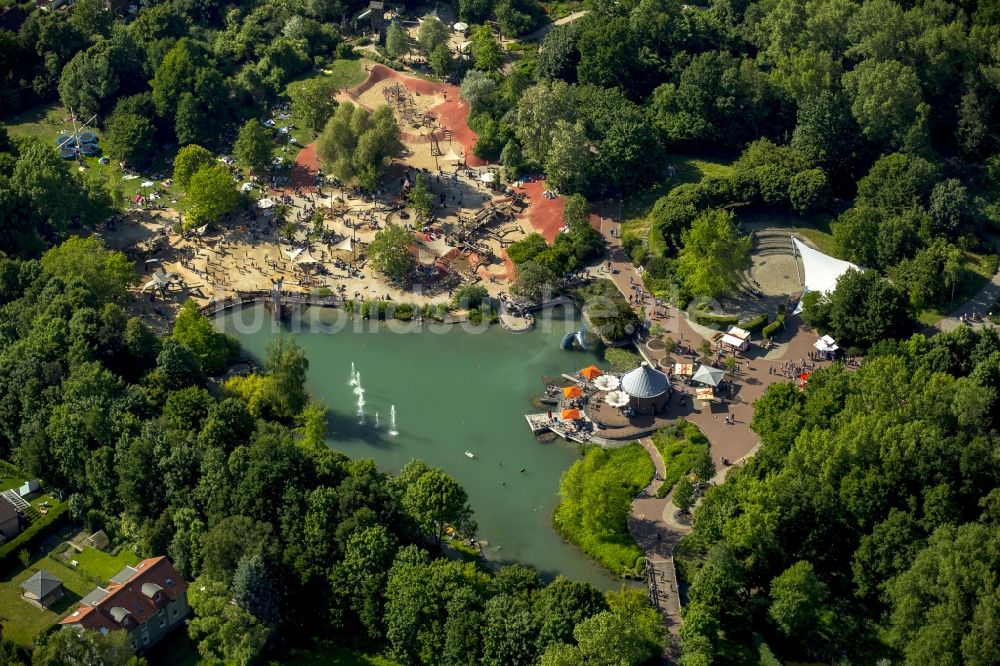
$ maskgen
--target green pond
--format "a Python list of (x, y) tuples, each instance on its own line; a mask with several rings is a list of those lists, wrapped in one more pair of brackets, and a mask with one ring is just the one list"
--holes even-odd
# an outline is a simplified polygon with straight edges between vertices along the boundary
[[(516, 562), (532, 566), (548, 578), (560, 574), (611, 590), (621, 584), (556, 534), (550, 523), (561, 475), (580, 455), (577, 445), (561, 441), (540, 444), (530, 432), (523, 414), (535, 411), (530, 400), (543, 389), (543, 378), (573, 372), (592, 363), (602, 365), (602, 358), (594, 352), (560, 350), (562, 336), (580, 327), (575, 311), (555, 308), (530, 331), (514, 335), (497, 326), (452, 326), (348, 321), (342, 311), (309, 308), (294, 322), (277, 329), (261, 306), (235, 311), (219, 318), (220, 328), (236, 335), (251, 358), (262, 359), (268, 342), (281, 330), (293, 333), (309, 359), (308, 390), (330, 408), (330, 446), (353, 458), (370, 457), (384, 471), (395, 472), (415, 457), (442, 468), (458, 480), (469, 494), (487, 559), (499, 563)], [(364, 424), (358, 415), (358, 398), (351, 385), (352, 362), (364, 391)], [(395, 406), (397, 435), (391, 435), (390, 413)]]

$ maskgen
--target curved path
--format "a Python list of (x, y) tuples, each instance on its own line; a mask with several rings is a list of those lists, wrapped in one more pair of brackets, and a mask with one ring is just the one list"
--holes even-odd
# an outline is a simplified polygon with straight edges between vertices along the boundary
[[(776, 372), (785, 360), (808, 359), (815, 335), (797, 323), (797, 318), (789, 318), (787, 341), (765, 355), (748, 360), (743, 356), (738, 382), (740, 386), (736, 399), (725, 404), (688, 411), (684, 417), (698, 426), (709, 440), (710, 450), (718, 470), (712, 483), (723, 483), (730, 466), (721, 465), (721, 457), (740, 464), (756, 451), (760, 441), (750, 427), (754, 403), (771, 384), (790, 379)], [(665, 467), (663, 459), (651, 440), (647, 438), (639, 440), (654, 462), (656, 476), (651, 484), (636, 497), (631, 507), (628, 523), (630, 533), (645, 554), (647, 561), (647, 581), (650, 586), (650, 600), (661, 612), (670, 638), (665, 656), (672, 661), (679, 656), (678, 630), (682, 622), (679, 593), (672, 553), (682, 536), (692, 528), (677, 522), (674, 516), (677, 510), (669, 497), (656, 498)], [(610, 245), (601, 276), (612, 280), (626, 299), (633, 293), (632, 284), (642, 285), (642, 279), (622, 248), (620, 238), (610, 233), (620, 231), (620, 202), (605, 202), (597, 207), (601, 233)], [(684, 347), (696, 349), (716, 331), (690, 322), (683, 312), (673, 307), (655, 307), (647, 298), (640, 307), (645, 307), (649, 320), (669, 333)], [(605, 270), (609, 259), (613, 270), (610, 274)], [(725, 416), (730, 416), (736, 422), (727, 424)], [(698, 354), (689, 352), (693, 363)]]
[[(974, 296), (969, 301), (935, 324), (932, 328), (941, 331), (948, 331), (958, 327), (974, 313), (984, 317), (1000, 298), (1000, 264), (998, 264), (997, 269), (991, 280)], [(1000, 237), (990, 236), (996, 250), (1000, 255)], [(979, 327), (984, 324), (972, 324)]]
[(668, 514), (672, 518), (675, 508), (668, 498), (659, 498), (655, 495), (663, 482), (665, 467), (662, 457), (648, 437), (639, 441), (653, 460), (656, 473), (651, 483), (633, 501), (628, 519), (628, 528), (632, 537), (644, 552), (647, 563), (646, 575), (650, 590), (650, 601), (661, 611), (670, 639), (667, 650), (667, 656), (673, 658), (679, 656), (678, 630), (681, 624), (681, 608), (672, 551), (678, 541), (690, 528), (672, 521), (672, 525), (665, 524)]

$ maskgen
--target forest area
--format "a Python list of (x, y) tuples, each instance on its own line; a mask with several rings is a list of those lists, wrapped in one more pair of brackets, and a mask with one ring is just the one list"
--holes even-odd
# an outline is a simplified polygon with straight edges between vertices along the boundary
[[(612, 199), (643, 222), (622, 225), (622, 244), (650, 292), (677, 305), (734, 296), (751, 250), (740, 223), (753, 215), (788, 216), (827, 228), (832, 253), (867, 270), (848, 274), (830, 294), (807, 296), (802, 320), (867, 360), (857, 373), (837, 367), (815, 372), (803, 391), (790, 384), (772, 387), (756, 405), (752, 428), (762, 441), (759, 453), (701, 500), (677, 561), (689, 584), (680, 643), (684, 666), (788, 662), (990, 664), (1000, 662), (1000, 496), (997, 488), (1000, 339), (989, 329), (918, 335), (932, 312), (946, 312), (976, 291), (994, 273), (1000, 210), (1000, 1), (987, 0), (586, 0), (582, 18), (551, 28), (538, 45), (516, 41), (545, 24), (555, 5), (531, 0), (458, 0), (454, 15), (470, 24), (468, 54), (451, 54), (435, 17), (412, 44), (393, 31), (369, 56), (393, 63), (414, 51), (429, 60), (432, 74), (459, 82), (478, 157), (499, 163), (507, 181), (544, 173), (548, 186), (568, 197), (565, 232), (551, 246), (535, 234), (509, 248), (519, 274), (545, 285), (596, 260), (604, 248), (589, 222), (589, 203)], [(472, 536), (476, 522), (465, 492), (447, 473), (414, 460), (395, 477), (323, 447), (325, 408), (304, 393), (308, 362), (292, 339), (274, 343), (262, 374), (226, 383), (217, 396), (207, 386), (239, 348), (190, 307), (163, 338), (125, 311), (136, 268), (87, 234), (122, 210), (122, 181), (74, 169), (47, 142), (0, 130), (0, 457), (62, 491), (71, 520), (127, 544), (141, 557), (166, 554), (195, 589), (189, 635), (206, 661), (248, 664), (333, 645), (407, 664), (643, 664), (662, 653), (665, 632), (642, 591), (608, 593), (561, 577), (546, 585), (535, 571), (514, 565), (493, 572), (441, 554), (441, 529), (445, 522)], [(268, 164), (272, 140), (256, 119), (289, 104), (312, 140), (336, 115), (331, 86), (300, 81), (319, 67), (359, 58), (363, 40), (340, 30), (368, 4), (357, 0), (144, 0), (126, 21), (105, 10), (103, 0), (78, 0), (70, 13), (2, 0), (0, 10), (23, 15), (0, 33), (0, 109), (21, 115), (58, 104), (95, 123), (113, 159), (142, 167), (170, 152), (182, 187), (193, 184), (205, 206), (192, 220), (214, 222), (246, 203), (214, 154), (232, 152), (248, 167)], [(588, 499), (565, 515), (615, 514), (649, 473), (638, 466), (613, 488), (584, 483), (581, 463), (565, 489)], [(596, 524), (591, 548), (620, 570), (636, 567), (628, 536)], [(70, 648), (50, 633), (32, 655), (7, 640), (0, 654), (9, 663), (57, 664)], [(374, 190), (390, 148), (378, 145), (370, 164), (352, 164), (351, 177)], [(106, 664), (140, 659), (93, 635)], [(675, 164), (713, 165), (695, 178), (677, 178)], [(617, 500), (612, 512), (590, 500), (604, 491)]]

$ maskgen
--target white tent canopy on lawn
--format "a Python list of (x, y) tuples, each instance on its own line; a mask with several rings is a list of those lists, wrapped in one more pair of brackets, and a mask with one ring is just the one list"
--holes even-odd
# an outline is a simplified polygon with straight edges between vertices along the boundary
[[(828, 293), (836, 287), (837, 280), (850, 269), (861, 270), (856, 265), (824, 254), (804, 244), (796, 238), (792, 237), (793, 244), (802, 260), (804, 275), (804, 289), (803, 294), (810, 292)], [(800, 312), (802, 307), (801, 302), (795, 312)]]
[(303, 252), (304, 248), (284, 249), (285, 253), (289, 256), (290, 261), (295, 262), (299, 255)]
[(449, 148), (448, 152), (443, 158), (444, 161), (452, 163), (460, 163), (463, 161), (463, 157), (461, 155), (457, 154), (454, 148)]
[(350, 252), (353, 250), (353, 245), (352, 240), (349, 236), (342, 241), (333, 247), (333, 250), (336, 250)]

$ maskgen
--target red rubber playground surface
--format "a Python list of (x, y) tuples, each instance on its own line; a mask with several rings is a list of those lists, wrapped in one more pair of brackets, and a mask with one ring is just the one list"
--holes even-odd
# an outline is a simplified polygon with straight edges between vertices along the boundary
[[(467, 163), (471, 167), (483, 166), (488, 163), (472, 154), (472, 148), (478, 136), (467, 126), (468, 107), (459, 98), (459, 88), (453, 85), (432, 82), (406, 75), (379, 64), (371, 66), (367, 79), (357, 86), (343, 90), (341, 95), (357, 104), (358, 97), (382, 80), (391, 79), (399, 81), (412, 91), (424, 95), (443, 95), (447, 100), (430, 108), (442, 127), (452, 131), (452, 135), (463, 147)], [(303, 149), (296, 158), (290, 182), (290, 188), (311, 186), (319, 166), (314, 142)]]

